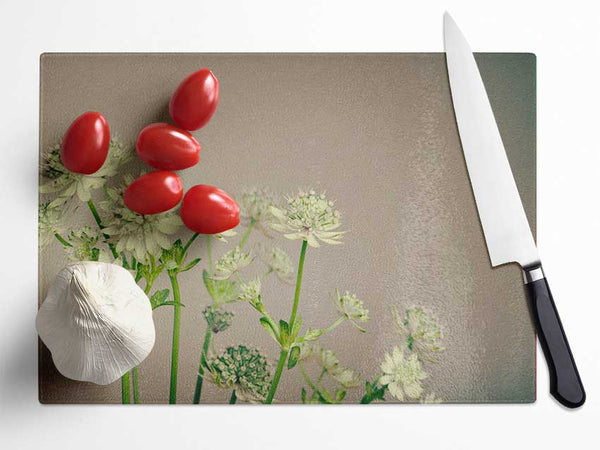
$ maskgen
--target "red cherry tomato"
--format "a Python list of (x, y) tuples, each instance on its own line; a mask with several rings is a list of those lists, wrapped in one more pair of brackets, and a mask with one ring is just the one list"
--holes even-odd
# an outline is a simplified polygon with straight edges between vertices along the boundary
[(85, 112), (73, 121), (69, 128), (64, 136), (61, 147), (61, 160), (64, 166), (71, 172), (90, 175), (98, 171), (104, 163), (108, 154), (110, 139), (110, 131), (108, 123), (102, 114), (98, 112)]
[(183, 80), (174, 93), (170, 101), (169, 108), (170, 114), (172, 118), (178, 125), (187, 130), (196, 130), (204, 126), (212, 117), (217, 107), (219, 99), (219, 84), (217, 79), (210, 70), (204, 68), (193, 73)]
[(193, 231), (204, 234), (215, 234), (223, 232), (233, 228), (239, 224), (239, 214), (240, 210), (239, 206), (231, 196), (225, 192), (215, 187), (207, 185), (197, 185), (188, 190), (184, 197), (180, 213), (183, 221), (186, 226)]
[(155, 168), (163, 170), (182, 170), (190, 167), (198, 163), (201, 146), (199, 142), (188, 132), (170, 124), (162, 123), (154, 123), (146, 127), (139, 133), (136, 144), (137, 153), (140, 158), (149, 165)]
[(183, 194), (183, 187), (180, 179), (175, 173), (167, 171), (154, 171), (141, 176), (128, 186), (124, 192), (123, 198), (126, 206), (133, 211), (143, 215), (155, 214), (170, 210), (180, 202)]

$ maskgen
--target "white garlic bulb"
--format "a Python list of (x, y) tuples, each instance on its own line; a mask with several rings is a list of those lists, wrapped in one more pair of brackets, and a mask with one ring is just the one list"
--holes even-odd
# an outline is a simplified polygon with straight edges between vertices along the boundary
[(59, 272), (38, 312), (36, 323), (37, 330), (42, 340), (50, 350), (56, 367), (61, 374), (74, 380), (87, 381), (102, 385), (110, 384), (144, 360), (153, 348), (155, 340), (155, 331), (149, 299), (127, 270), (117, 265), (98, 262), (78, 262), (67, 266)]

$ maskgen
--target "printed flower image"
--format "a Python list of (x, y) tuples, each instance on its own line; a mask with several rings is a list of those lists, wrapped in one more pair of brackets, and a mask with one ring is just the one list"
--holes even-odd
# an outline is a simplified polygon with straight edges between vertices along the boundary
[(429, 359), (433, 359), (435, 354), (445, 350), (441, 344), (442, 336), (441, 329), (436, 318), (426, 312), (421, 308), (411, 308), (406, 310), (405, 317), (401, 317), (397, 309), (393, 310), (394, 319), (402, 338), (406, 340), (409, 349), (414, 351), (422, 357)]
[(44, 194), (51, 193), (58, 193), (57, 197), (51, 202), (52, 206), (60, 206), (76, 195), (80, 201), (85, 202), (90, 200), (92, 191), (104, 186), (108, 178), (116, 175), (118, 169), (132, 157), (132, 149), (116, 140), (111, 140), (109, 148), (108, 156), (101, 169), (90, 175), (77, 174), (69, 171), (62, 163), (60, 159), (60, 145), (52, 146), (44, 155), (42, 167), (40, 172), (45, 181), (40, 187), (40, 192)]
[(287, 198), (287, 204), (282, 208), (272, 206), (270, 209), (276, 221), (270, 224), (274, 230), (282, 233), (288, 239), (300, 239), (305, 241), (312, 247), (320, 247), (319, 241), (334, 245), (338, 245), (345, 232), (336, 231), (340, 226), (340, 212), (334, 209), (334, 202), (326, 198), (324, 194), (317, 194), (314, 190), (308, 192), (300, 191), (296, 196)]
[(133, 176), (125, 176), (122, 186), (106, 189), (106, 199), (98, 204), (105, 214), (103, 233), (109, 236), (110, 240), (114, 245), (118, 254), (125, 251), (133, 254), (138, 261), (143, 262), (147, 261), (149, 256), (156, 258), (160, 257), (163, 249), (169, 249), (172, 244), (170, 236), (175, 234), (181, 227), (182, 221), (177, 211), (169, 211), (161, 214), (143, 215), (132, 211), (125, 206), (123, 199), (123, 191), (133, 180)]
[(404, 401), (405, 395), (412, 399), (419, 399), (424, 390), (421, 383), (428, 375), (422, 371), (421, 363), (418, 359), (417, 354), (413, 354), (405, 359), (404, 350), (399, 347), (395, 347), (391, 355), (386, 353), (384, 362), (380, 365), (383, 375), (380, 379), (380, 383), (388, 388), (389, 392), (399, 400)]
[(207, 365), (206, 377), (217, 386), (224, 389), (231, 389), (232, 391), (229, 403), (235, 403), (237, 399), (254, 403), (263, 401), (267, 394), (271, 383), (269, 369), (266, 358), (256, 349), (250, 349), (243, 345), (236, 347), (229, 347), (222, 353), (209, 359)]
[(224, 254), (216, 263), (214, 273), (211, 277), (216, 280), (227, 280), (233, 275), (247, 267), (251, 263), (253, 258), (250, 253), (244, 253), (238, 245), (236, 248)]
[(63, 218), (63, 212), (56, 206), (52, 206), (48, 203), (40, 203), (38, 211), (38, 243), (40, 248), (43, 248), (56, 238), (64, 231)]
[(333, 298), (334, 304), (340, 314), (351, 322), (355, 327), (364, 332), (365, 330), (358, 325), (359, 322), (366, 322), (370, 320), (369, 311), (364, 306), (362, 302), (354, 295), (346, 291), (342, 296), (337, 289)]
[(276, 203), (275, 195), (266, 188), (254, 188), (244, 191), (241, 196), (241, 200), (240, 204), (241, 208), (241, 216), (244, 220), (244, 225), (251, 227), (255, 226), (265, 235), (270, 236), (268, 225), (272, 219), (271, 213), (271, 209)]
[(294, 271), (289, 255), (284, 250), (279, 247), (272, 247), (267, 249), (263, 248), (261, 251), (261, 257), (263, 261), (269, 269), (269, 272), (275, 273), (280, 280), (287, 283), (292, 283)]

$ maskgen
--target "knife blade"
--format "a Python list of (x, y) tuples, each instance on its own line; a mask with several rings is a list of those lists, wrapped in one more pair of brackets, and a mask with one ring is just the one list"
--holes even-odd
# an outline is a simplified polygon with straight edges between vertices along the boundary
[(522, 267), (525, 286), (532, 316), (549, 369), (551, 394), (562, 404), (571, 408), (580, 407), (585, 401), (586, 395), (578, 371), (543, 270), (535, 242), (525, 213), (487, 93), (471, 48), (460, 30), (449, 14), (444, 14), (444, 39), (449, 81), (457, 125), (469, 176), (492, 267), (507, 263), (518, 263)]

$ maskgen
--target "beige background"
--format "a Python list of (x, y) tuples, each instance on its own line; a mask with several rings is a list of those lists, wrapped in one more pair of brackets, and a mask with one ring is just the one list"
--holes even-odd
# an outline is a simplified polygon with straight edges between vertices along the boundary
[[(374, 378), (385, 350), (390, 350), (397, 341), (388, 306), (424, 306), (441, 319), (447, 350), (437, 365), (428, 365), (427, 387), (448, 402), (524, 402), (534, 400), (534, 336), (527, 312), (518, 266), (510, 265), (491, 270), (471, 192), (452, 111), (444, 59), (442, 54), (337, 54), (303, 55), (121, 54), (117, 55), (46, 55), (42, 57), (41, 149), (58, 141), (73, 118), (88, 109), (105, 113), (114, 134), (131, 143), (140, 129), (150, 122), (168, 120), (167, 100), (182, 77), (200, 67), (210, 67), (221, 82), (221, 104), (210, 125), (196, 134), (203, 146), (200, 165), (181, 173), (185, 186), (201, 183), (214, 184), (236, 195), (246, 186), (260, 185), (284, 194), (305, 186), (327, 191), (343, 214), (344, 229), (349, 230), (344, 246), (309, 249), (300, 308), (306, 324), (315, 327), (326, 325), (335, 318), (328, 296), (336, 287), (353, 291), (367, 304), (373, 318), (364, 336), (346, 324), (324, 339), (324, 344), (337, 352), (342, 363), (359, 371), (365, 380)], [(535, 60), (531, 54), (498, 54), (477, 56), (530, 222), (535, 225)], [(179, 402), (191, 402), (204, 324), (200, 311), (208, 301), (198, 270), (181, 275), (183, 310), (179, 389)], [(42, 347), (40, 362), (40, 397), (43, 402), (119, 403), (120, 383), (105, 387), (68, 381), (56, 373), (47, 351)], [(156, 347), (141, 368), (143, 402), (162, 403), (168, 400), (171, 311), (164, 307), (155, 312), (158, 337)], [(233, 305), (236, 317), (232, 328), (217, 336), (217, 348), (240, 343), (255, 345), (275, 361), (277, 348), (257, 324), (257, 315), (246, 305)], [(275, 316), (288, 317), (293, 289), (271, 280), (265, 287), (264, 300)], [(56, 244), (40, 255), (40, 295), (42, 300), (51, 279), (67, 259)], [(299, 402), (300, 372), (285, 372), (276, 398), (283, 402)], [(202, 398), (207, 402), (225, 402), (227, 394), (207, 384)], [(299, 246), (297, 241), (283, 243), (296, 261)], [(92, 223), (86, 209), (75, 216), (77, 224)], [(361, 390), (350, 391), (346, 401), (356, 401), (362, 394)], [(194, 253), (204, 256), (204, 244), (194, 247)], [(229, 247), (217, 247), (217, 254)]]

